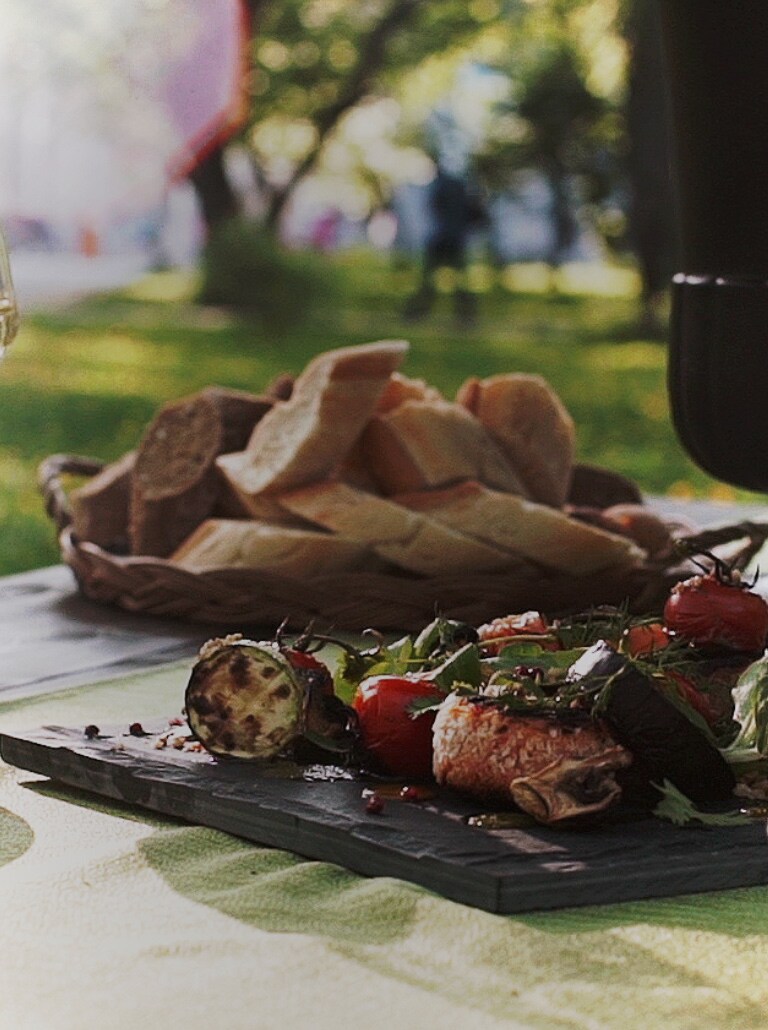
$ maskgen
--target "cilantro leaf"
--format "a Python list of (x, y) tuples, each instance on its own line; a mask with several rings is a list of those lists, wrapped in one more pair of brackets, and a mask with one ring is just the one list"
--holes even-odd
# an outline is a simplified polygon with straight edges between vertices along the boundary
[(692, 801), (666, 778), (661, 785), (652, 784), (662, 795), (662, 799), (653, 810), (653, 815), (671, 822), (678, 826), (733, 826), (749, 824), (751, 820), (736, 810), (714, 813), (701, 812)]

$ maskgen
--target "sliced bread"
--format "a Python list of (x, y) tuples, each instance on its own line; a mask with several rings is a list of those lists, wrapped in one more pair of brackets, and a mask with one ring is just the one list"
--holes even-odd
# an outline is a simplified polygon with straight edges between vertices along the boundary
[(218, 409), (223, 424), (222, 452), (234, 452), (246, 446), (255, 426), (261, 419), (275, 404), (277, 398), (266, 395), (259, 395), (236, 389), (210, 385), (201, 391), (203, 396), (213, 401)]
[(281, 495), (280, 503), (297, 515), (367, 546), (379, 557), (403, 569), (430, 576), (466, 571), (483, 572), (519, 566), (519, 561), (501, 549), (468, 536), (429, 517), (413, 511), (386, 499), (369, 494), (348, 484), (338, 482), (318, 484)]
[(249, 568), (299, 579), (351, 569), (361, 565), (368, 554), (367, 549), (359, 543), (335, 534), (280, 526), (254, 520), (207, 519), (174, 551), (169, 560), (176, 565), (195, 573), (221, 568)]
[(409, 400), (416, 400), (437, 401), (443, 399), (441, 394), (436, 388), (428, 384), (424, 380), (408, 377), (398, 372), (393, 372), (377, 404), (377, 413), (385, 413), (394, 409)]
[(501, 448), (525, 485), (525, 493), (530, 499), (558, 508), (563, 506), (569, 491), (575, 452), (575, 429), (573, 420), (556, 393), (542, 376), (522, 374), (501, 374), (484, 379), (470, 378), (458, 390), (457, 401), (473, 413)]
[(219, 479), (214, 460), (222, 450), (224, 431), (219, 408), (212, 398), (199, 394), (166, 404), (148, 426), (138, 447), (131, 483), (129, 536), (131, 552), (136, 555), (168, 556), (213, 510), (219, 491)]
[(107, 550), (124, 551), (128, 549), (128, 533), (131, 479), (136, 457), (136, 451), (130, 451), (114, 462), (107, 464), (100, 472), (70, 493), (70, 503), (73, 531), (80, 540), (92, 542)]
[(239, 495), (249, 497), (273, 494), (326, 478), (345, 458), (373, 411), (391, 375), (404, 359), (409, 345), (404, 341), (382, 341), (376, 343), (328, 351), (313, 359), (296, 380), (290, 399), (279, 403), (258, 423), (245, 450), (228, 455), (219, 464), (219, 469)]
[(368, 424), (361, 439), (361, 446), (366, 457), (366, 462), (383, 493), (388, 495), (440, 486), (470, 478), (513, 493), (525, 493), (524, 484), (501, 450), (478, 420), (461, 405), (443, 400), (433, 401), (408, 400), (387, 413), (375, 415)]
[(646, 553), (625, 536), (611, 533), (571, 518), (559, 510), (518, 497), (490, 489), (477, 482), (469, 481), (438, 491), (425, 491), (397, 496), (394, 500), (413, 511), (424, 514), (454, 530), (463, 532), (486, 544), (549, 568), (573, 575), (584, 575), (619, 566), (629, 566), (641, 563)]

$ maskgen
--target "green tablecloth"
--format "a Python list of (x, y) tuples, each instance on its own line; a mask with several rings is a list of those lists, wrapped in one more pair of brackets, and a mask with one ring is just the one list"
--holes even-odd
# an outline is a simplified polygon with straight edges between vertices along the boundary
[[(768, 1028), (768, 888), (514, 917), (496, 916), (445, 900), (418, 887), (388, 878), (366, 879), (335, 866), (252, 845), (218, 832), (110, 804), (55, 786), (31, 774), (0, 766), (0, 1027), (10, 1030), (87, 1030), (94, 1028), (336, 1028), (570, 1028)], [(24, 729), (51, 723), (76, 726), (172, 715), (179, 710), (187, 670), (174, 666), (116, 681), (0, 707), (0, 730)]]

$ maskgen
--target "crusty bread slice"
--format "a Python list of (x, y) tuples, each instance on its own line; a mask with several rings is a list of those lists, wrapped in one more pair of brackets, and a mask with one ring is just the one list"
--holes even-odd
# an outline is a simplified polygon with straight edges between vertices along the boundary
[(461, 405), (443, 400), (435, 401), (408, 400), (387, 413), (375, 415), (368, 424), (360, 441), (367, 463), (384, 494), (392, 494), (441, 486), (470, 478), (513, 493), (525, 493), (524, 484), (493, 439), (476, 418)]
[(258, 423), (244, 451), (232, 453), (218, 463), (220, 470), (240, 495), (252, 496), (273, 494), (326, 478), (344, 459), (372, 413), (391, 375), (404, 359), (409, 345), (404, 341), (391, 340), (327, 351), (314, 358), (296, 380), (290, 399), (279, 403)]
[(279, 525), (306, 526), (306, 523), (294, 516), (279, 504), (275, 495), (263, 494), (251, 494), (239, 486), (237, 473), (241, 465), (241, 454), (237, 452), (220, 456), (215, 463), (220, 477), (220, 491), (218, 500), (212, 516), (233, 519), (241, 519), (250, 518)]
[(394, 409), (406, 401), (413, 400), (438, 401), (443, 399), (439, 391), (434, 387), (428, 384), (424, 380), (408, 377), (398, 372), (394, 372), (390, 378), (377, 404), (377, 413), (385, 413)]
[(317, 531), (278, 526), (254, 520), (207, 519), (178, 547), (169, 560), (182, 568), (195, 573), (217, 568), (251, 568), (266, 572), (299, 578), (344, 571), (361, 566), (368, 555), (367, 549), (358, 543), (338, 535)]
[(293, 513), (368, 546), (379, 557), (404, 569), (431, 576), (468, 570), (478, 572), (510, 568), (520, 564), (515, 558), (490, 544), (481, 542), (426, 516), (411, 511), (391, 501), (365, 492), (345, 483), (330, 481), (280, 495), (280, 503)]
[(70, 504), (73, 530), (79, 539), (92, 542), (107, 550), (125, 551), (128, 547), (128, 531), (131, 478), (136, 458), (136, 451), (130, 451), (117, 460), (106, 465), (100, 472), (70, 493)]
[(493, 376), (485, 379), (470, 378), (459, 389), (456, 400), (475, 415), (501, 448), (525, 485), (525, 493), (530, 499), (559, 508), (563, 506), (569, 491), (575, 451), (575, 429), (573, 419), (554, 390), (542, 376), (512, 373)]
[(574, 575), (584, 575), (619, 566), (630, 566), (642, 562), (646, 553), (624, 536), (613, 534), (570, 518), (559, 510), (518, 497), (492, 490), (477, 482), (469, 481), (438, 491), (426, 491), (397, 496), (394, 500), (412, 510), (425, 514), (451, 528), (470, 535), (478, 540), (549, 568)]

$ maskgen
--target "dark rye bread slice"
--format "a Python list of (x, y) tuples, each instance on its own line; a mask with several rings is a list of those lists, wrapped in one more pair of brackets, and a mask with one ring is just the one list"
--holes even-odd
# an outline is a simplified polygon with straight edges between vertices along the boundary
[(168, 403), (160, 409), (146, 430), (138, 448), (132, 479), (129, 530), (130, 548), (132, 554), (166, 557), (213, 511), (219, 492), (219, 481), (214, 462), (223, 449), (224, 429), (219, 406), (209, 397), (198, 394)]
[(210, 386), (201, 391), (202, 396), (212, 401), (217, 406), (223, 427), (222, 453), (240, 450), (246, 446), (255, 426), (274, 405), (277, 397), (266, 395), (258, 395), (245, 391), (217, 386)]
[(106, 465), (100, 472), (70, 493), (70, 504), (73, 530), (78, 539), (92, 542), (107, 550), (125, 552), (128, 548), (128, 538), (129, 510), (132, 472), (135, 464), (136, 452), (130, 451), (117, 460)]
[(129, 528), (130, 553), (166, 557), (206, 518), (221, 509), (222, 481), (215, 464), (217, 456), (244, 446), (257, 424), (278, 401), (273, 397), (212, 385), (192, 396), (171, 402), (162, 407), (148, 427), (139, 446), (131, 479)]

